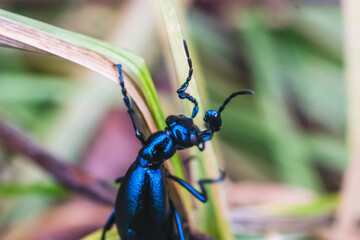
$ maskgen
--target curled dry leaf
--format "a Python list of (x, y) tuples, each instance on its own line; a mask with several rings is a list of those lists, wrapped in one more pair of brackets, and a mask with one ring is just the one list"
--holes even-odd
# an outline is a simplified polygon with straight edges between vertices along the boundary
[[(13, 47), (29, 51), (52, 54), (66, 59), (81, 65), (101, 74), (114, 82), (118, 82), (118, 73), (116, 68), (114, 67), (114, 63), (123, 63), (121, 62), (116, 62), (103, 54), (79, 45), (67, 40), (66, 38), (61, 38), (56, 35), (37, 29), (13, 20), (6, 15), (12, 15), (0, 9), (0, 44), (3, 46)], [(127, 89), (129, 93), (138, 107), (150, 131), (156, 131), (157, 128), (144, 96), (135, 81), (130, 76), (128, 68), (125, 68), (125, 76), (127, 83)]]

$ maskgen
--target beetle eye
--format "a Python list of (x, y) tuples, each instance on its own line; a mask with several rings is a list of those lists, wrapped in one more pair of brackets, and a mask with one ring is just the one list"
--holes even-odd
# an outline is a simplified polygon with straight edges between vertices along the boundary
[(191, 134), (190, 137), (191, 142), (196, 145), (197, 143), (197, 135), (193, 134)]

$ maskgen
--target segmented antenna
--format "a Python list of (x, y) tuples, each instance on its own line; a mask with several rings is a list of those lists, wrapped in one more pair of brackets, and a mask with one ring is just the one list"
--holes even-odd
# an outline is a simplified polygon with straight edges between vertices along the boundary
[(187, 44), (185, 39), (184, 38), (183, 42), (189, 68), (189, 71), (188, 76), (185, 82), (177, 91), (178, 95), (180, 99), (187, 99), (195, 105), (193, 109), (192, 116), (193, 119), (197, 114), (198, 110), (198, 103), (196, 99), (189, 94), (185, 92), (185, 91), (189, 85), (189, 83), (192, 78), (193, 71), (192, 64), (192, 60), (191, 60)]
[(244, 95), (248, 94), (252, 95), (256, 93), (255, 92), (251, 90), (242, 90), (244, 91), (235, 92), (231, 94), (228, 98), (226, 98), (224, 102), (220, 107), (218, 111), (220, 113), (224, 110), (226, 105), (231, 101), (231, 99), (239, 95)]

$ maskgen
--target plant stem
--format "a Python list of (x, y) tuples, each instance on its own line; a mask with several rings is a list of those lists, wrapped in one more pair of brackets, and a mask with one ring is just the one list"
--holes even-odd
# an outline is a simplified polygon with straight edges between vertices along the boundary
[[(201, 223), (195, 226), (216, 239), (232, 239), (233, 237), (229, 225), (230, 225), (228, 220), (225, 216), (227, 212), (227, 207), (222, 188), (217, 183), (206, 188), (210, 200), (205, 205), (197, 204), (200, 214)], [(175, 65), (176, 73), (179, 86), (184, 83), (188, 72), (188, 66), (184, 50), (183, 41), (184, 37), (180, 23), (174, 3), (172, 0), (157, 0), (160, 7), (172, 55), (172, 61)], [(192, 173), (196, 172), (195, 180), (201, 178), (216, 178), (219, 174), (219, 166), (212, 142), (207, 142), (206, 149), (203, 154), (195, 153), (200, 156), (197, 160), (198, 166), (195, 172), (192, 167)], [(196, 75), (199, 73), (195, 73), (187, 91), (194, 97), (197, 99), (199, 108), (199, 116), (204, 116), (204, 110), (196, 81)], [(189, 101), (181, 101), (184, 103), (187, 113), (191, 112)], [(196, 65), (196, 71), (199, 72), (200, 67)], [(190, 54), (192, 58), (196, 55), (194, 54)], [(196, 120), (202, 119), (199, 117)], [(191, 46), (189, 46), (190, 50), (191, 52)], [(179, 3), (180, 5), (184, 3)]]
[(360, 30), (359, 26), (360, 18), (360, 1), (356, 0), (342, 0), (344, 23), (344, 35), (345, 67), (347, 83), (348, 103), (347, 137), (349, 154), (349, 162), (343, 180), (341, 200), (337, 214), (335, 229), (335, 238), (340, 239), (359, 239), (354, 235), (359, 235), (358, 228), (359, 211), (360, 191), (359, 185), (360, 181), (360, 113), (359, 111), (360, 97), (359, 93), (360, 89)]
[(65, 187), (74, 191), (82, 194), (94, 200), (104, 204), (113, 205), (115, 197), (115, 189), (104, 182), (94, 178), (82, 170), (71, 165), (70, 165), (48, 153), (12, 127), (0, 120), (0, 141), (5, 147), (15, 152), (18, 152), (28, 157), (27, 159), (32, 161), (47, 171), (58, 181)]

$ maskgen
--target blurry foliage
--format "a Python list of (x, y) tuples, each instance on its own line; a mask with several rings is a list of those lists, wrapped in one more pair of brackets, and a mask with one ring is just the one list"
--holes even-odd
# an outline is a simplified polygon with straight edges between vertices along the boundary
[(0, 114), (5, 117), (10, 121), (13, 121), (27, 129), (31, 130), (36, 133), (47, 132), (50, 126), (61, 106), (68, 102), (71, 95), (78, 86), (79, 84), (73, 81), (59, 77), (40, 74), (30, 74), (22, 72), (19, 73), (8, 70), (6, 71), (2, 71), (0, 77)]
[(1, 183), (0, 186), (0, 195), (6, 197), (16, 196), (23, 195), (39, 195), (37, 196), (47, 195), (55, 197), (63, 197), (67, 195), (67, 191), (62, 187), (57, 184), (51, 184), (47, 183), (43, 184), (25, 184), (27, 185), (21, 184), (5, 184)]
[[(216, 109), (228, 95), (232, 91), (245, 88), (253, 89), (257, 92), (253, 98), (242, 97), (230, 104), (223, 115), (223, 127), (218, 136), (221, 140), (226, 165), (231, 166), (230, 177), (235, 180), (277, 181), (305, 187), (325, 194), (323, 184), (331, 181), (333, 171), (340, 174), (346, 163), (346, 153), (344, 141), (345, 117), (345, 97), (343, 76), (341, 11), (337, 5), (285, 5), (274, 9), (237, 4), (231, 1), (225, 1), (215, 13), (211, 8), (203, 9), (199, 3), (190, 10), (187, 21), (191, 35), (200, 56), (209, 101), (204, 101), (206, 109)], [(47, 71), (47, 64), (42, 68), (38, 66), (35, 72), (27, 60), (31, 54), (0, 48), (0, 56), (7, 61), (0, 61), (0, 116), (23, 127), (33, 133), (40, 135), (50, 130), (58, 112), (68, 103), (81, 85), (73, 79), (62, 74), (52, 74)], [(55, 197), (63, 196), (62, 190), (55, 186), (43, 186), (35, 184), (31, 185), (11, 185), (0, 186), (1, 199), (5, 195), (42, 194), (46, 193)], [(40, 12), (36, 8), (27, 6), (30, 14), (48, 22), (72, 8), (56, 5)], [(312, 208), (299, 207), (300, 215), (319, 211), (317, 203), (326, 208), (334, 204), (336, 197), (324, 195)], [(316, 166), (321, 166), (331, 174), (319, 175)], [(14, 11), (22, 8), (16, 5), (6, 8)], [(300, 236), (294, 236), (287, 239), (305, 239)], [(242, 169), (240, 173), (232, 172), (233, 168)], [(248, 236), (244, 237), (238, 236), (238, 239), (253, 239)], [(0, 176), (5, 175), (6, 169), (1, 169)], [(150, 69), (154, 73), (164, 69)]]
[(211, 106), (218, 106), (232, 89), (245, 88), (253, 88), (257, 93), (252, 99), (244, 98), (229, 105), (229, 110), (224, 115), (224, 126), (219, 135), (229, 144), (241, 154), (246, 154), (248, 161), (271, 168), (278, 180), (315, 189), (321, 190), (321, 182), (315, 168), (317, 164), (329, 166), (341, 171), (346, 163), (346, 154), (344, 146), (345, 111), (345, 99), (342, 64), (341, 45), (341, 16), (338, 6), (310, 6), (302, 5), (298, 8), (292, 6), (276, 9), (273, 14), (269, 9), (256, 7), (244, 8), (244, 6), (232, 7), (231, 15), (227, 12), (215, 17), (205, 12), (192, 10), (188, 24), (192, 27), (193, 37), (197, 42), (201, 56), (207, 87), (211, 95)]

